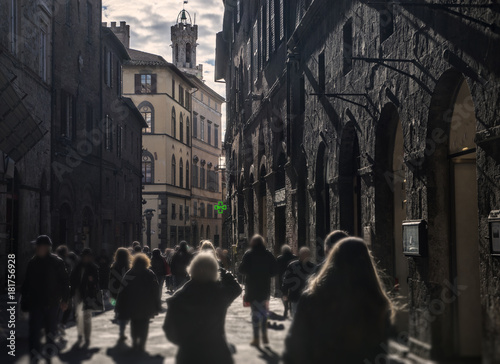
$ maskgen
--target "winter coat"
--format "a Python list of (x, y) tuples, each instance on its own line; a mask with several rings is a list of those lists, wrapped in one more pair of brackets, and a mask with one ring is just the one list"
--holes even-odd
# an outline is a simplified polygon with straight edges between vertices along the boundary
[(110, 266), (111, 262), (110, 258), (104, 255), (100, 255), (97, 260), (97, 263), (99, 267), (99, 279), (100, 287), (104, 288), (108, 287), (109, 283)]
[(222, 270), (221, 280), (217, 282), (207, 282), (189, 281), (168, 300), (168, 308), (163, 328), (168, 339), (179, 347), (177, 355), (177, 364), (203, 363), (208, 364), (232, 364), (233, 360), (226, 341), (224, 326), (226, 313), (229, 306), (241, 294), (241, 287), (232, 275)]
[(119, 319), (145, 319), (150, 318), (157, 314), (161, 308), (160, 299), (158, 294), (159, 284), (156, 276), (150, 269), (143, 269), (133, 268), (124, 275), (122, 282), (122, 287), (118, 294), (115, 309)]
[(128, 267), (123, 266), (119, 266), (115, 264), (114, 263), (110, 270), (108, 282), (108, 289), (112, 298), (116, 299), (121, 288), (122, 284), (122, 279), (129, 269)]
[(301, 295), (307, 285), (308, 278), (313, 273), (316, 266), (312, 262), (308, 261), (304, 263), (297, 260), (290, 263), (287, 268), (284, 275), (281, 287), (282, 295), (286, 295), (291, 302), (297, 302)]
[(35, 305), (39, 307), (51, 307), (59, 305), (62, 302), (69, 302), (70, 292), (69, 276), (64, 263), (60, 258), (53, 254), (50, 254), (43, 258), (35, 256), (29, 261), (25, 278), (21, 291), (22, 295), (21, 306), (24, 311), (30, 311)]
[(255, 301), (260, 302), (269, 300), (271, 291), (271, 278), (277, 274), (278, 272), (277, 262), (272, 253), (263, 246), (257, 246), (246, 252), (239, 267), (239, 273), (246, 275), (245, 296), (245, 301), (250, 302)]
[(167, 271), (166, 266), (167, 268), (166, 262), (164, 258), (160, 256), (156, 257), (154, 255), (151, 261), (151, 269), (155, 274), (159, 280), (163, 277), (167, 275)]
[(71, 274), (70, 280), (71, 282), (71, 295), (74, 296), (78, 293), (80, 299), (84, 304), (84, 309), (97, 309), (102, 305), (99, 297), (98, 299), (99, 285), (99, 269), (97, 265), (93, 263), (86, 264), (79, 262)]
[(291, 252), (287, 252), (284, 254), (279, 256), (277, 259), (278, 269), (279, 283), (280, 287), (283, 281), (283, 275), (284, 275), (287, 268), (290, 263), (291, 262), (298, 259), (298, 257)]
[(171, 271), (174, 276), (179, 276), (183, 277), (187, 276), (187, 268), (191, 262), (192, 256), (189, 252), (185, 252), (180, 250), (176, 252), (175, 252), (172, 258), (171, 267)]
[(333, 302), (329, 299), (312, 295), (306, 293), (300, 298), (294, 318), (285, 342), (285, 351), (283, 357), (285, 364), (311, 364), (324, 363), (357, 364), (384, 362), (386, 343), (390, 329), (389, 315), (375, 308), (366, 309), (366, 303), (360, 304), (353, 302)]

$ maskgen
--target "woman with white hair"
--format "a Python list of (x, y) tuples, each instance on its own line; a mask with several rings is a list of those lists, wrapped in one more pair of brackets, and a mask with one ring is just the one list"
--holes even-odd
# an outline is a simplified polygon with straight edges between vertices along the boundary
[(188, 273), (191, 279), (167, 301), (168, 308), (163, 328), (168, 339), (173, 343), (179, 346), (177, 357), (177, 364), (192, 363), (203, 363), (232, 364), (233, 360), (226, 340), (224, 327), (227, 310), (230, 305), (241, 293), (241, 287), (232, 275), (226, 272), (221, 275), (217, 261), (212, 253), (202, 251), (196, 255), (188, 268)]

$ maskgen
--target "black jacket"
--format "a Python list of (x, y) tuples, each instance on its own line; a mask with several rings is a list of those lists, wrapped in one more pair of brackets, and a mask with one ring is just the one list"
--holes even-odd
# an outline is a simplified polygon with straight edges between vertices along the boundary
[(84, 309), (94, 309), (98, 310), (102, 305), (100, 298), (98, 300), (99, 284), (99, 268), (95, 263), (86, 264), (79, 262), (72, 272), (70, 280), (71, 282), (71, 295), (74, 296), (78, 290), (78, 292), (82, 301), (84, 302)]
[(122, 287), (117, 298), (115, 309), (120, 319), (144, 319), (151, 318), (159, 312), (161, 307), (160, 300), (158, 293), (159, 285), (155, 274), (150, 269), (141, 269), (133, 268), (124, 275), (122, 282)]
[(310, 275), (314, 273), (315, 266), (312, 262), (306, 261), (308, 262), (302, 263), (298, 260), (290, 263), (287, 268), (284, 275), (282, 284), (281, 288), (283, 295), (287, 295), (289, 300), (293, 302), (297, 302), (301, 295), (307, 285), (307, 281)]
[(263, 246), (257, 246), (246, 252), (239, 267), (239, 273), (246, 275), (245, 294), (245, 301), (250, 302), (255, 301), (260, 302), (269, 300), (271, 291), (271, 278), (277, 274), (278, 272), (277, 262), (272, 253)]
[(377, 309), (360, 302), (333, 302), (329, 299), (313, 296), (309, 294), (303, 294), (300, 299), (291, 327), (285, 341), (285, 351), (283, 357), (285, 364), (310, 364), (325, 363), (356, 364), (375, 363), (384, 358), (387, 338), (390, 331), (390, 324), (389, 315), (376, 313)]
[(167, 272), (166, 267), (166, 262), (164, 258), (160, 256), (156, 257), (152, 257), (151, 262), (151, 270), (154, 272), (158, 279), (162, 277), (166, 276)]
[(233, 362), (226, 340), (224, 327), (226, 313), (229, 306), (241, 294), (241, 287), (230, 273), (221, 270), (221, 280), (217, 282), (211, 282), (205, 283), (193, 281), (188, 282), (170, 298), (167, 300), (168, 308), (163, 328), (168, 339), (179, 347), (177, 355), (177, 364), (203, 363), (208, 364), (229, 364)]
[(171, 267), (171, 271), (174, 276), (187, 276), (187, 268), (191, 262), (192, 256), (189, 252), (185, 251), (180, 251), (180, 250), (176, 252), (175, 252), (172, 258)]
[(296, 257), (292, 252), (286, 252), (285, 254), (281, 255), (277, 258), (278, 269), (279, 283), (281, 287), (281, 285), (283, 281), (283, 275), (284, 275), (287, 268), (290, 263), (291, 262), (298, 259), (297, 255)]
[(21, 306), (24, 311), (29, 311), (35, 305), (42, 307), (50, 307), (55, 306), (63, 302), (69, 302), (70, 292), (69, 276), (64, 263), (60, 258), (53, 254), (50, 254), (44, 258), (34, 256), (28, 263), (26, 275), (21, 291), (22, 295)]

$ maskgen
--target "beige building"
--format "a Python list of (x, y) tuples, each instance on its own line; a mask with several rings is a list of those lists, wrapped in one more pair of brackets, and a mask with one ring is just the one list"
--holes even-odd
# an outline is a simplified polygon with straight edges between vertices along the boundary
[(143, 154), (142, 158), (143, 190), (143, 213), (153, 212), (150, 228), (144, 217), (143, 242), (153, 248), (173, 247), (184, 239), (191, 243), (190, 201), (191, 195), (190, 186), (191, 156), (191, 93), (194, 85), (180, 70), (160, 56), (131, 49), (128, 50), (131, 60), (125, 63), (123, 70), (123, 95), (131, 98), (150, 127), (143, 129)]

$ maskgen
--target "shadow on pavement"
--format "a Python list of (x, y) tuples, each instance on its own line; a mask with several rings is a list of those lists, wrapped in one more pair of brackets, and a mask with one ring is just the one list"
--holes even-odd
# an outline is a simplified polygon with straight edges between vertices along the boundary
[(75, 364), (90, 360), (95, 353), (99, 352), (99, 348), (95, 347), (92, 347), (85, 349), (79, 347), (75, 343), (69, 351), (59, 354), (59, 359), (63, 362)]
[(126, 364), (146, 363), (151, 364), (162, 364), (164, 360), (164, 357), (160, 355), (151, 355), (147, 352), (143, 353), (134, 352), (131, 347), (122, 342), (118, 342), (115, 346), (107, 349), (106, 354), (109, 358), (113, 359), (115, 363)]
[(259, 358), (263, 359), (266, 362), (270, 364), (276, 364), (280, 363), (280, 355), (268, 347), (263, 347), (265, 348), (257, 348), (260, 353)]

